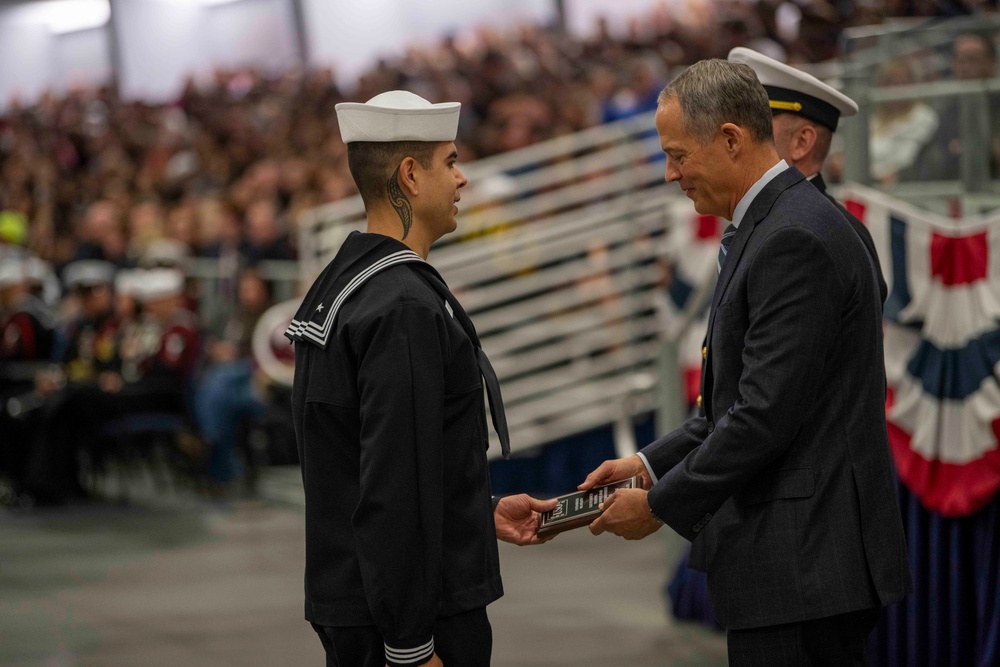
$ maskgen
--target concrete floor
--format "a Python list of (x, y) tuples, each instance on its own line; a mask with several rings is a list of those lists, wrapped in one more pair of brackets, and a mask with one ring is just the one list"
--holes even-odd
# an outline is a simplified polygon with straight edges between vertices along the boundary
[[(302, 617), (303, 518), (301, 490), (296, 469), (268, 470), (257, 500), (213, 504), (181, 493), (164, 500), (151, 493), (125, 504), (99, 503), (59, 510), (0, 511), (0, 666), (190, 667), (324, 665), (320, 643)], [(494, 667), (696, 666), (727, 665), (724, 637), (698, 626), (676, 623), (666, 616), (660, 590), (679, 540), (659, 535), (632, 544), (609, 536), (593, 537), (584, 529), (562, 535), (544, 546), (523, 548), (500, 544), (506, 596), (489, 608), (495, 638)]]

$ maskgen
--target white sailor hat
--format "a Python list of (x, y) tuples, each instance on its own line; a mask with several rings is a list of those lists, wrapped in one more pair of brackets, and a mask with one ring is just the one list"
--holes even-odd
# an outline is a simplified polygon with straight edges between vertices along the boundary
[(336, 110), (342, 139), (345, 143), (360, 142), (389, 142), (408, 141), (441, 142), (454, 141), (456, 137), (461, 103), (453, 102), (434, 104), (411, 92), (398, 90), (382, 93), (363, 103), (337, 103)]
[(63, 281), (67, 290), (91, 287), (103, 284), (113, 284), (116, 267), (109, 262), (101, 260), (79, 260), (71, 263), (66, 266), (63, 273)]
[(115, 277), (114, 284), (115, 292), (122, 295), (135, 296), (139, 293), (146, 275), (147, 271), (143, 269), (125, 269), (119, 271)]
[(20, 284), (25, 280), (24, 262), (21, 258), (15, 257), (5, 258), (0, 264), (0, 289), (9, 287)]
[(159, 238), (151, 240), (139, 261), (139, 265), (144, 268), (183, 268), (190, 260), (191, 251), (187, 244), (175, 239), (163, 238)]
[(38, 285), (46, 283), (52, 275), (52, 269), (49, 263), (33, 255), (26, 257), (24, 268), (26, 279), (33, 284)]
[(817, 122), (836, 132), (840, 116), (854, 116), (858, 111), (858, 105), (850, 98), (813, 76), (745, 47), (736, 47), (729, 52), (728, 61), (750, 65), (767, 92), (772, 112), (792, 112)]
[(146, 303), (162, 299), (182, 295), (184, 287), (184, 276), (182, 272), (176, 269), (163, 268), (159, 269), (151, 269), (144, 271), (141, 279), (135, 287), (134, 293), (139, 302)]

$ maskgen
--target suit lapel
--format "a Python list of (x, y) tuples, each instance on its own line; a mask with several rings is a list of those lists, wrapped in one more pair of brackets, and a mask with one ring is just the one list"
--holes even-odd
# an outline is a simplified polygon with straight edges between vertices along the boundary
[(744, 249), (757, 223), (767, 216), (779, 195), (787, 189), (804, 178), (802, 174), (796, 168), (791, 167), (772, 179), (754, 199), (743, 219), (731, 244), (713, 295), (712, 308), (712, 318), (735, 272)]
[[(712, 337), (717, 310), (740, 261), (743, 252), (757, 223), (766, 217), (779, 195), (793, 185), (805, 178), (796, 168), (790, 167), (773, 178), (754, 199), (740, 224), (730, 246), (713, 294), (706, 338), (706, 348), (710, 351), (712, 346)], [(703, 404), (708, 418), (713, 421), (711, 410), (711, 377), (710, 366), (713, 356), (709, 351), (703, 365), (702, 382)]]

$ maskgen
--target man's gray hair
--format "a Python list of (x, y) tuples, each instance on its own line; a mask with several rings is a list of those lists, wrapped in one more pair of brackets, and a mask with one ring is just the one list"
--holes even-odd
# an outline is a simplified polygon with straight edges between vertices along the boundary
[(721, 59), (702, 60), (692, 65), (665, 87), (658, 98), (660, 104), (676, 98), (682, 111), (685, 131), (691, 134), (703, 145), (712, 141), (723, 124), (732, 123), (747, 130), (754, 141), (761, 143), (773, 143), (772, 116), (767, 93), (750, 66)]

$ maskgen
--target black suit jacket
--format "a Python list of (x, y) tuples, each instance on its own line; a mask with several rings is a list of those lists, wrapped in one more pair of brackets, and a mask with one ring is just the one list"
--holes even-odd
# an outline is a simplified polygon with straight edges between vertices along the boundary
[(761, 627), (835, 615), (895, 601), (909, 590), (910, 578), (886, 432), (881, 310), (875, 271), (859, 238), (836, 208), (793, 167), (775, 177), (754, 199), (733, 240), (713, 296), (702, 375), (703, 413), (642, 450), (658, 480), (648, 495), (653, 512), (692, 543), (691, 565), (707, 572), (711, 597), (719, 622), (731, 629)]
[(887, 297), (887, 285), (884, 278), (876, 249), (871, 235), (866, 225), (838, 201), (831, 196), (827, 191), (825, 182), (821, 174), (817, 174), (810, 182), (830, 201), (835, 205), (858, 235), (870, 257), (874, 265), (878, 282), (880, 297), (880, 303), (884, 304)]

